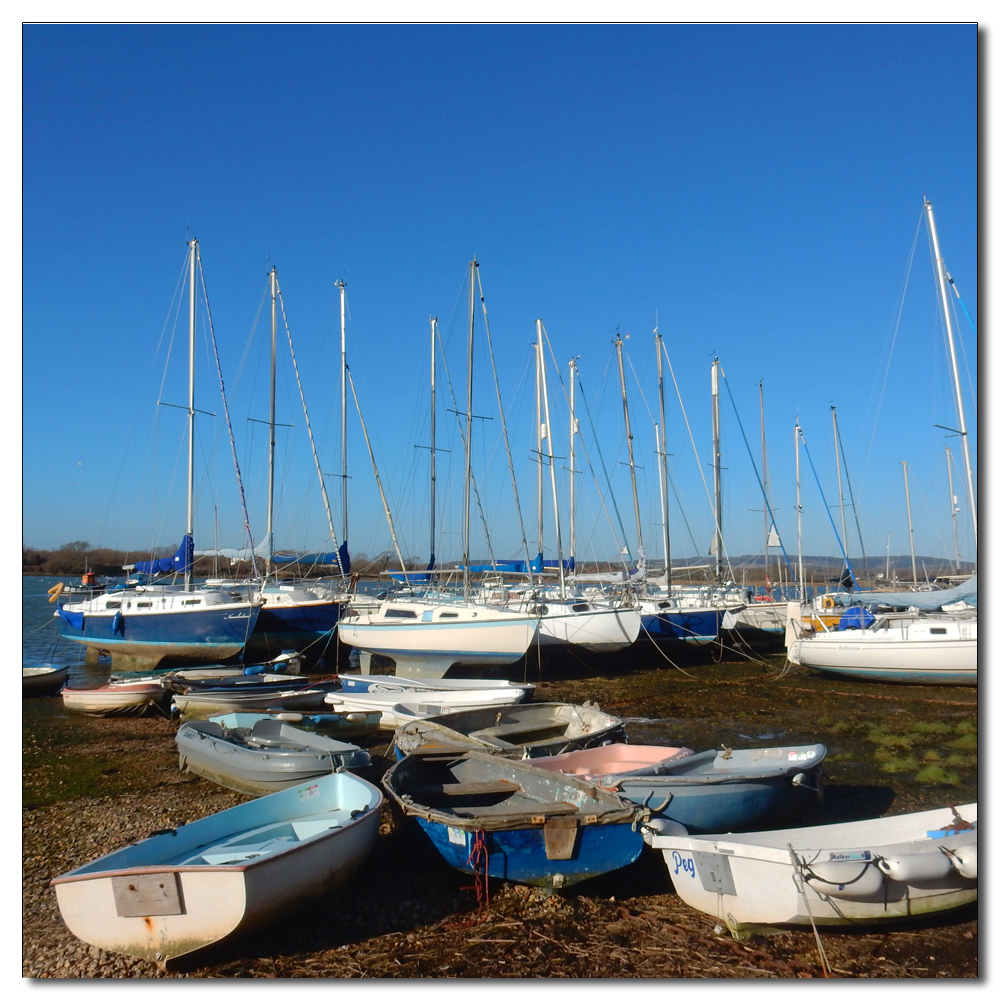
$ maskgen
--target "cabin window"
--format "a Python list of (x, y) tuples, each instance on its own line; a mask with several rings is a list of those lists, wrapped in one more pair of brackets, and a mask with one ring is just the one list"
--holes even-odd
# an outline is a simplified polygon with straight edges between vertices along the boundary
[(457, 618), (459, 617), (458, 613), (452, 612), (442, 612), (439, 617), (442, 619), (447, 618)]
[(117, 609), (121, 607), (121, 601), (115, 602), (109, 602), (105, 605), (107, 609)]
[(940, 635), (947, 634), (947, 629), (940, 627), (930, 627), (930, 634), (938, 634)]
[(579, 603), (572, 605), (571, 610), (575, 612), (584, 612), (590, 609), (588, 603)]
[(536, 609), (538, 614), (541, 616), (547, 615), (549, 610), (547, 606), (541, 605)]
[(409, 610), (389, 608), (385, 611), (384, 616), (386, 618), (409, 619), (413, 619), (417, 617), (415, 612)]
[(152, 601), (148, 601), (146, 602), (137, 602), (136, 607), (139, 608), (145, 608), (152, 607)]
[(201, 604), (201, 599), (188, 599), (182, 601), (182, 604), (186, 606), (193, 605), (197, 605)]

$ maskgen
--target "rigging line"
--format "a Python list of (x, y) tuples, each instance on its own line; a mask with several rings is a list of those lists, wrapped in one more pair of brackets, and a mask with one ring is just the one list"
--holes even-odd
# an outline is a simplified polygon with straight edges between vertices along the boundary
[[(728, 379), (722, 370), (722, 376), (747, 450), (755, 476), (760, 487), (771, 526), (777, 531), (773, 511), (765, 490), (752, 452), (728, 382)], [(790, 573), (792, 572), (792, 566), (779, 534), (778, 539), (781, 550)]]
[(859, 538), (859, 542), (862, 551), (863, 565), (867, 569), (867, 557), (858, 515), (858, 510), (854, 496), (846, 459), (846, 455), (843, 444), (838, 422), (835, 425), (839, 448), (839, 453), (848, 487), (849, 496)]
[[(626, 536), (622, 519), (610, 481), (599, 443), (588, 403), (585, 395), (582, 378), (578, 371), (577, 382), (597, 451), (607, 483), (607, 494), (611, 500), (621, 533), (621, 542), (624, 543)], [(627, 571), (629, 567), (621, 552), (623, 546), (615, 535), (614, 526), (612, 522), (605, 503), (605, 495), (601, 491), (585, 440), (580, 434), (580, 443), (583, 448), (587, 463), (598, 489), (598, 494), (614, 540), (617, 548), (616, 559)]]
[[(496, 563), (496, 559), (493, 550), (489, 529), (474, 472), (470, 468), (469, 472), (470, 482), (484, 533), (488, 557), (491, 563)], [(438, 327), (438, 335), (448, 388), (452, 401), (456, 424), (460, 434), (463, 450), (466, 446), (465, 430), (462, 424), (458, 406), (440, 332), (440, 327)], [(472, 560), (471, 552), (468, 556), (470, 564)]]
[(330, 503), (313, 434), (291, 336), (280, 288), (275, 277), (276, 292), (286, 333), (291, 359), (303, 409), (305, 424), (318, 478), (321, 495), (327, 517), (330, 537), (333, 542), (337, 566), (343, 579), (347, 577), (342, 562)]
[[(863, 492), (877, 432), (877, 427), (887, 385), (891, 363), (902, 317), (902, 311), (911, 275), (916, 246), (924, 216), (923, 210), (921, 210), (911, 246), (896, 311), (896, 315), (880, 392), (874, 418), (871, 424), (872, 430), (868, 450), (862, 472), (861, 488)], [(863, 424), (867, 421), (874, 391), (874, 385), (866, 407)]]
[(490, 331), (486, 306), (479, 269), (474, 272), (478, 286), (486, 336), (501, 422), (502, 435), (511, 479), (513, 498), (515, 504), (522, 541), (528, 567), (529, 584), (533, 586), (533, 577), (530, 567), (531, 559), (517, 486), (512, 454), (509, 442), (507, 423), (503, 404)]
[(836, 539), (845, 561), (850, 576), (855, 586), (859, 591), (861, 590), (850, 564), (846, 551), (838, 533), (830, 510), (830, 506), (826, 502), (824, 493), (803, 433), (800, 426), (799, 433), (809, 464), (817, 484), (824, 507), (827, 513)]
[(677, 381), (664, 340), (663, 347), (664, 356), (668, 366), (685, 423), (693, 449), (697, 465), (709, 504), (710, 509), (714, 511), (714, 503), (704, 472), (693, 434), (683, 402)]
[(375, 479), (377, 485), (393, 543), (402, 572), (406, 572), (406, 566), (399, 548), (391, 512), (382, 485), (374, 455), (358, 399), (351, 371), (348, 365), (345, 370), (350, 384), (364, 438), (369, 454)]
[(243, 514), (253, 575), (256, 579), (259, 575), (242, 479), (235, 440), (233, 433), (225, 387), (209, 303), (200, 254), (198, 250), (197, 259), (205, 310), (207, 317), (211, 341), (218, 377), (237, 481), (238, 490)]

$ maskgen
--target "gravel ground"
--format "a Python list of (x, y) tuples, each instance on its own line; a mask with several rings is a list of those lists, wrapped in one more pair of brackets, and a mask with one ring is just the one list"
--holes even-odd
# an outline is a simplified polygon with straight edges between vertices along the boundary
[[(377, 848), (362, 870), (339, 892), (232, 944), (193, 967), (165, 974), (150, 962), (104, 952), (75, 939), (62, 922), (50, 878), (155, 831), (191, 821), (244, 801), (246, 797), (179, 771), (173, 738), (177, 724), (164, 718), (110, 719), (72, 717), (51, 704), (25, 704), (23, 847), (23, 976), (30, 978), (324, 978), (521, 977), (812, 978), (825, 976), (812, 931), (790, 931), (737, 942), (717, 931), (714, 919), (686, 907), (674, 894), (661, 858), (647, 850), (637, 863), (554, 896), (533, 888), (490, 880), (488, 899), (478, 898), (473, 878), (454, 871), (423, 848), (413, 831), (385, 806)], [(856, 978), (978, 978), (978, 927), (975, 908), (937, 926), (867, 934), (823, 932), (822, 941), (833, 976)], [(586, 689), (614, 712), (615, 685), (588, 679)], [(582, 699), (583, 689), (572, 684), (540, 691), (535, 697)], [(376, 781), (389, 762), (378, 756), (370, 777)], [(751, 677), (739, 698), (752, 694), (760, 681)], [(387, 751), (384, 738), (372, 755)]]

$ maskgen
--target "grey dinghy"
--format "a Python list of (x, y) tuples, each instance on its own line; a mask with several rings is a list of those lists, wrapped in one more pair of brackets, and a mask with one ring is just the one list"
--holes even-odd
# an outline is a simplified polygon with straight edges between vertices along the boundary
[(69, 667), (56, 664), (41, 664), (22, 667), (22, 697), (44, 696), (56, 694), (68, 679)]
[(247, 802), (168, 831), (159, 832), (53, 879), (60, 912), (69, 930), (81, 940), (102, 949), (156, 961), (162, 969), (175, 965), (177, 960), (264, 925), (312, 896), (326, 896), (353, 875), (377, 843), (382, 797), (379, 789), (351, 772), (342, 772)]
[(626, 742), (624, 720), (602, 712), (597, 705), (586, 702), (582, 705), (558, 702), (531, 702), (507, 707), (458, 711), (411, 721), (399, 727), (395, 735), (396, 755), (400, 757), (426, 745), (444, 746), (492, 753), (517, 759), (552, 755), (574, 750)]
[(262, 795), (293, 786), (342, 769), (361, 769), (371, 765), (370, 753), (355, 745), (293, 727), (271, 716), (246, 713), (236, 713), (203, 721), (184, 722), (175, 737), (180, 756), (180, 768), (241, 792)]
[(443, 857), (453, 868), (556, 890), (628, 865), (639, 857), (644, 844), (637, 825), (644, 814), (639, 807), (587, 781), (559, 773), (548, 773), (525, 762), (473, 751), (444, 751), (425, 749), (402, 758), (383, 776), (383, 785), (407, 817), (413, 818)]

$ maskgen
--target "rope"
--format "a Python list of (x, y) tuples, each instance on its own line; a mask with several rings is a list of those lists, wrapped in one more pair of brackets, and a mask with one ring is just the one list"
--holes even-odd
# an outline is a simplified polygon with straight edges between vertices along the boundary
[(812, 914), (808, 898), (805, 892), (805, 880), (799, 860), (790, 843), (788, 847), (793, 867), (793, 883), (802, 897), (815, 937), (823, 971), (824, 977), (829, 978), (831, 969), (825, 950), (818, 932), (818, 929)]
[[(490, 913), (488, 879), (488, 869), (489, 857), (485, 837), (485, 831), (479, 827), (473, 834), (472, 844), (466, 862), (472, 869), (475, 879), (474, 886), (476, 893), (478, 907), (476, 913), (469, 921), (458, 923), (451, 923), (444, 925), (450, 928), (461, 929), (467, 929), (487, 919)], [(469, 890), (474, 887), (462, 887)]]

